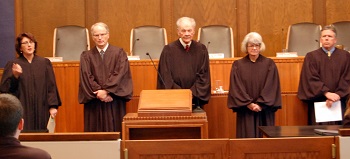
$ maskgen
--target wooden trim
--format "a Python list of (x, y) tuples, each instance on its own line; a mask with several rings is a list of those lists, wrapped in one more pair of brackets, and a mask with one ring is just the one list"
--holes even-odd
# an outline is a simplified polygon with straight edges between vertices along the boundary
[(90, 141), (109, 140), (116, 140), (120, 139), (120, 132), (86, 132), (84, 133), (21, 133), (19, 137), (20, 142), (21, 141)]

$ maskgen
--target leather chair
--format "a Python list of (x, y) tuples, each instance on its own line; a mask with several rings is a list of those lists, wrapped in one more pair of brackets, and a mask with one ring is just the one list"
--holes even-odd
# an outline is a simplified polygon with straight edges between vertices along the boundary
[(298, 56), (304, 56), (309, 52), (317, 49), (320, 48), (320, 36), (321, 26), (316, 24), (307, 22), (302, 22), (304, 23), (299, 23), (290, 25), (288, 29), (288, 32), (286, 44), (286, 49), (290, 52), (297, 52)]
[(337, 41), (336, 45), (343, 45), (344, 50), (350, 51), (350, 21), (340, 21), (338, 22), (333, 23), (333, 25), (335, 28), (337, 32)]
[(198, 35), (198, 41), (207, 46), (208, 52), (211, 53), (224, 53), (224, 57), (226, 58), (230, 58), (234, 57), (234, 44), (232, 28), (228, 26), (220, 25), (208, 25), (210, 26), (206, 26), (199, 28)]
[(165, 28), (164, 28), (157, 26), (152, 26), (148, 25), (146, 26), (141, 26), (134, 28), (131, 30), (130, 39), (130, 51), (132, 56), (139, 56), (141, 60), (142, 59), (149, 59), (148, 55), (145, 53), (149, 53), (153, 60), (154, 59), (159, 59), (164, 46), (167, 45), (167, 34)]
[(66, 25), (68, 26), (64, 26), (58, 27), (54, 29), (53, 48), (53, 56), (56, 57), (62, 57), (64, 62), (65, 61), (78, 61), (80, 60), (80, 56), (83, 51), (91, 49), (90, 48), (90, 43), (88, 29), (84, 27), (72, 25)]

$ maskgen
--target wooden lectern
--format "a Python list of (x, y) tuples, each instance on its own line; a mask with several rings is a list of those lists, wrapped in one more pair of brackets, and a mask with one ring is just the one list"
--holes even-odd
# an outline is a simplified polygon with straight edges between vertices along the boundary
[(143, 90), (141, 93), (138, 108), (138, 113), (129, 113), (124, 116), (122, 126), (122, 140), (138, 140), (161, 139), (193, 139), (208, 138), (208, 129), (206, 113), (192, 113), (192, 92), (188, 89), (171, 89), (169, 90)]
[(140, 96), (140, 98), (138, 106), (138, 115), (141, 116), (190, 116), (192, 112), (192, 94), (191, 90), (187, 89), (168, 89), (166, 90), (145, 90), (141, 91)]

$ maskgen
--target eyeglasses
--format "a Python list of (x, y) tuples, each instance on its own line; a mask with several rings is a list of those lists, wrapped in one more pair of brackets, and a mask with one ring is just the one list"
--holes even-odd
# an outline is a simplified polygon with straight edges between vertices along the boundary
[(32, 41), (28, 41), (20, 43), (24, 45), (29, 45), (29, 44), (33, 45), (35, 43)]
[(92, 36), (97, 38), (101, 36), (102, 37), (106, 36), (108, 33), (104, 33), (100, 34), (95, 34)]
[(247, 47), (250, 48), (260, 48), (260, 45), (262, 44), (248, 44)]

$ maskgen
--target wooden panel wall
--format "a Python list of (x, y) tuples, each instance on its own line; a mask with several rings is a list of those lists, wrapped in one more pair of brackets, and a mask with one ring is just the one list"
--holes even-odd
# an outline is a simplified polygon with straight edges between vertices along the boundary
[(267, 1), (253, 0), (143, 0), (74, 0), (76, 1), (66, 0), (55, 1), (49, 0), (15, 0), (16, 4), (16, 34), (23, 32), (32, 32), (36, 37), (39, 43), (38, 54), (42, 56), (52, 56), (53, 29), (62, 25), (81, 25), (90, 28), (93, 23), (102, 21), (108, 24), (111, 30), (110, 39), (110, 43), (122, 47), (129, 53), (130, 41), (130, 32), (132, 28), (142, 25), (158, 25), (166, 28), (169, 42), (173, 41), (177, 39), (177, 35), (175, 23), (178, 18), (183, 16), (187, 16), (195, 18), (197, 25), (197, 30), (200, 26), (219, 24), (231, 26), (234, 32), (235, 57), (241, 57), (246, 54), (240, 52), (240, 44), (244, 37), (249, 32), (254, 31), (258, 32), (262, 35), (267, 47), (267, 49), (264, 55), (269, 56), (275, 56), (275, 53), (282, 50), (285, 46), (288, 27), (291, 24), (301, 22), (312, 22), (323, 25), (332, 23), (337, 21), (350, 20), (350, 1), (346, 0), (340, 0), (336, 1), (330, 0), (271, 0)]

